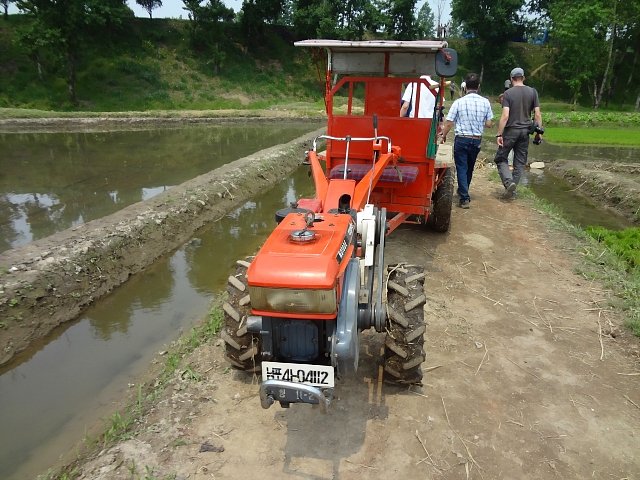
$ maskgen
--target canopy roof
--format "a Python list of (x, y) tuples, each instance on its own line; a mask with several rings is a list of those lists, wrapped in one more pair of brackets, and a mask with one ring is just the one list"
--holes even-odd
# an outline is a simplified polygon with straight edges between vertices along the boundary
[(392, 52), (415, 53), (426, 53), (430, 52), (434, 53), (448, 45), (446, 41), (433, 41), (429, 40), (409, 41), (396, 41), (384, 40), (362, 41), (347, 41), (324, 39), (314, 39), (294, 42), (294, 46), (326, 48), (334, 52)]
[(347, 74), (418, 76), (422, 74), (435, 75), (435, 54), (448, 45), (446, 41), (421, 40), (417, 41), (392, 41), (384, 40), (362, 41), (347, 41), (324, 39), (314, 39), (295, 42), (295, 46), (302, 47), (325, 48), (328, 52), (328, 68), (332, 73)]

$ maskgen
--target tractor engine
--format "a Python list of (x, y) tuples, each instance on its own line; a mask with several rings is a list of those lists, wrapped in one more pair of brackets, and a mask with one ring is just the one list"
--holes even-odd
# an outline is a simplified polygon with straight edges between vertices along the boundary
[[(261, 347), (260, 358), (264, 369), (270, 365), (264, 362), (307, 363), (337, 368), (339, 376), (356, 370), (358, 358), (358, 295), (360, 286), (359, 261), (354, 256), (356, 249), (356, 225), (351, 214), (338, 213), (316, 214), (308, 211), (290, 213), (279, 223), (249, 267), (247, 274), (251, 304), (251, 314), (247, 320), (247, 331), (259, 335)], [(310, 372), (311, 377), (319, 372)]]

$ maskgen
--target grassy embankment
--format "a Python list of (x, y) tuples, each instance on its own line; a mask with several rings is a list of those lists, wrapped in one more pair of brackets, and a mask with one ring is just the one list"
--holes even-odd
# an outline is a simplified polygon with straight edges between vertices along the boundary
[[(590, 227), (584, 228), (571, 224), (563, 215), (558, 207), (538, 197), (528, 187), (519, 187), (520, 196), (532, 202), (532, 206), (547, 215), (556, 226), (568, 231), (577, 238), (576, 250), (584, 260), (578, 267), (578, 273), (588, 279), (600, 282), (616, 296), (608, 299), (609, 306), (599, 305), (603, 310), (610, 308), (624, 313), (625, 324), (636, 336), (640, 337), (640, 228), (633, 227), (618, 231), (611, 231), (601, 227)], [(497, 181), (497, 172), (493, 171), (491, 176)]]
[(307, 51), (293, 47), (293, 40), (287, 32), (275, 30), (267, 34), (260, 47), (251, 51), (245, 47), (237, 24), (220, 25), (217, 45), (195, 45), (191, 42), (190, 21), (184, 20), (134, 18), (118, 32), (84, 47), (80, 54), (77, 77), (78, 105), (71, 105), (68, 100), (64, 66), (47, 57), (41, 60), (41, 76), (33, 59), (18, 41), (19, 30), (30, 20), (23, 16), (11, 14), (7, 20), (0, 21), (0, 108), (17, 109), (4, 112), (3, 116), (38, 117), (51, 115), (45, 112), (81, 112), (85, 116), (95, 112), (109, 112), (244, 109), (265, 109), (281, 104), (322, 103), (316, 70)]

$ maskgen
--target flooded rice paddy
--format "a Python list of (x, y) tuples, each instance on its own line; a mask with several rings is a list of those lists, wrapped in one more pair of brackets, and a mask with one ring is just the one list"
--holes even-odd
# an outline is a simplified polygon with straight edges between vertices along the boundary
[(133, 203), (149, 199), (165, 190), (232, 161), (273, 145), (287, 142), (319, 126), (303, 122), (280, 121), (265, 123), (227, 123), (161, 129), (97, 132), (24, 133), (0, 133), (0, 252), (23, 245), (66, 229), (113, 213)]

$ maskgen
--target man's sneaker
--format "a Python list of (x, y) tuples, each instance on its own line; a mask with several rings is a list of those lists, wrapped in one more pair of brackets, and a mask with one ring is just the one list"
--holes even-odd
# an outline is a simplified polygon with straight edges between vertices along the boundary
[(470, 207), (470, 200), (461, 200), (459, 204), (459, 207), (465, 209), (469, 209)]
[(506, 188), (506, 190), (508, 194), (512, 194), (516, 191), (517, 185), (515, 182), (511, 182)]

